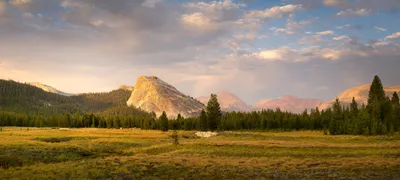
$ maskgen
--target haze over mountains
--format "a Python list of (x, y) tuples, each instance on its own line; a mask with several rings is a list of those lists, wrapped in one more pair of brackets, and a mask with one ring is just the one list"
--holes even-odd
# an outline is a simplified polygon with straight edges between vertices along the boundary
[[(225, 90), (217, 93), (217, 97), (219, 101), (221, 108), (222, 111), (228, 111), (226, 112), (236, 111), (249, 112), (253, 110), (253, 108), (245, 103), (245, 102), (238, 97), (232, 93)], [(210, 98), (210, 96), (203, 96), (201, 97), (195, 98), (204, 104), (207, 105), (207, 103)]]
[[(342, 105), (347, 106), (351, 104), (353, 97), (355, 98), (359, 105), (365, 104), (366, 105), (368, 101), (368, 97), (370, 86), (370, 84), (365, 84), (363, 85), (351, 88), (348, 89), (343, 92), (337, 96), (337, 97)], [(393, 93), (396, 92), (400, 92), (400, 86), (388, 86), (384, 87), (384, 89), (386, 96), (391, 97), (392, 97)], [(319, 106), (319, 109), (322, 110), (329, 108), (336, 99), (336, 98), (331, 99), (331, 100), (324, 103)]]
[[(175, 117), (179, 114), (185, 117), (189, 117), (196, 116), (205, 106), (209, 100), (209, 96), (203, 96), (195, 99), (190, 96), (184, 94), (178, 90), (173, 86), (154, 76), (140, 76), (137, 80), (135, 86), (121, 85), (118, 89), (111, 92), (99, 93), (89, 93), (74, 95), (66, 93), (48, 85), (38, 83), (26, 83), (29, 85), (40, 88), (44, 91), (72, 98), (70, 99), (62, 100), (80, 107), (84, 107), (88, 110), (93, 111), (102, 111), (112, 107), (120, 106), (133, 107), (149, 112), (154, 112), (158, 117), (163, 111), (167, 111), (168, 116)], [(235, 111), (248, 112), (265, 109), (275, 109), (279, 108), (283, 111), (295, 113), (300, 113), (307, 109), (311, 109), (317, 107), (321, 110), (329, 108), (336, 98), (336, 97), (329, 101), (325, 102), (319, 99), (305, 98), (301, 98), (291, 95), (286, 95), (276, 99), (267, 99), (261, 100), (253, 105), (248, 105), (236, 95), (228, 91), (224, 90), (216, 93), (221, 106), (222, 111), (230, 112)], [(367, 103), (370, 84), (360, 86), (347, 89), (337, 96), (341, 103), (346, 106), (350, 104), (354, 96), (359, 105)], [(390, 97), (395, 92), (400, 92), (400, 86), (384, 87), (386, 95)], [(54, 105), (49, 101), (39, 100), (49, 106)], [(55, 104), (59, 104), (58, 100)]]
[(304, 111), (306, 109), (311, 110), (309, 109), (315, 108), (325, 101), (319, 99), (305, 98), (301, 98), (291, 95), (286, 95), (284, 96), (283, 96), (278, 99), (272, 99), (262, 100), (254, 104), (253, 106), (256, 110), (267, 109), (271, 109), (275, 110), (275, 109), (279, 108), (283, 111), (286, 111), (296, 113), (300, 113)]

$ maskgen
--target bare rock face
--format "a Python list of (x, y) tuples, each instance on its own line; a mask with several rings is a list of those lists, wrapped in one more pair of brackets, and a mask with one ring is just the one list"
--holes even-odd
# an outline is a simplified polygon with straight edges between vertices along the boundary
[(33, 86), (34, 86), (43, 90), (44, 91), (57, 94), (65, 96), (72, 96), (72, 94), (67, 93), (60, 91), (55, 88), (48, 85), (43, 84), (38, 82), (27, 82), (29, 83), (25, 83), (30, 85)]
[(294, 113), (300, 113), (304, 111), (306, 109), (310, 109), (315, 108), (324, 102), (323, 100), (317, 99), (305, 98), (301, 98), (291, 95), (287, 95), (278, 99), (274, 99), (262, 100), (258, 102), (253, 105), (254, 108), (259, 110), (264, 109), (270, 109), (274, 110), (279, 107), (282, 111), (286, 111)]
[[(221, 110), (226, 112), (230, 112), (234, 111), (239, 112), (248, 112), (252, 111), (252, 107), (248, 105), (243, 101), (235, 95), (233, 93), (226, 91), (221, 91), (216, 94), (221, 107)], [(199, 98), (195, 98), (206, 105), (208, 102), (210, 98), (211, 97), (197, 97)]]
[(157, 77), (153, 76), (140, 76), (137, 80), (133, 90), (131, 96), (127, 102), (127, 106), (133, 106), (149, 112), (155, 112), (157, 116), (161, 115), (164, 110), (166, 112), (168, 117), (175, 117), (180, 113), (182, 116), (187, 117), (197, 116), (201, 110), (205, 108), (203, 104), (192, 98), (184, 94), (179, 91), (174, 87), (163, 81)]
[[(348, 106), (352, 103), (353, 96), (359, 105), (363, 104), (367, 105), (370, 87), (370, 85), (368, 84), (367, 84), (359, 86), (348, 89), (343, 92), (338, 96), (337, 97), (342, 105), (344, 106)], [(386, 86), (388, 87), (384, 87), (385, 95), (391, 98), (394, 92), (400, 92), (400, 86)], [(321, 110), (327, 109), (331, 107), (334, 102), (335, 102), (336, 98), (333, 99), (320, 105), (319, 108)]]

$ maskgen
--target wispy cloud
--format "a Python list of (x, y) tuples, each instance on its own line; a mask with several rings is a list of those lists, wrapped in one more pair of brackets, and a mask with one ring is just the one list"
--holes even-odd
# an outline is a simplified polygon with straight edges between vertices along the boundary
[(381, 31), (385, 31), (388, 30), (377, 26), (374, 26), (374, 29)]
[(334, 32), (330, 30), (325, 31), (318, 32), (315, 34), (322, 35), (334, 35)]
[(338, 16), (348, 17), (349, 16), (366, 16), (370, 14), (371, 12), (371, 10), (365, 9), (349, 9), (341, 11), (336, 14)]
[(347, 36), (337, 36), (339, 37), (335, 37), (332, 39), (338, 41), (342, 40), (346, 40), (351, 39)]

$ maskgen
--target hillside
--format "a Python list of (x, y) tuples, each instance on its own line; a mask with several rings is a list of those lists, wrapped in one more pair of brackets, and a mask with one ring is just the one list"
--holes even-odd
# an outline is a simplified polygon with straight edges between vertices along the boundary
[(101, 112), (113, 107), (122, 106), (122, 105), (126, 106), (126, 100), (130, 98), (131, 91), (122, 89), (118, 89), (110, 92), (94, 93), (88, 93), (82, 94), (75, 96), (71, 96), (72, 100), (73, 99), (83, 107), (84, 111), (91, 112)]
[(66, 112), (71, 113), (79, 112), (93, 113), (136, 114), (149, 114), (134, 108), (127, 110), (126, 101), (130, 97), (131, 91), (122, 89), (114, 90), (110, 92), (96, 93), (88, 93), (71, 96), (66, 96), (51, 92), (44, 91), (43, 89), (38, 87), (13, 81), (0, 80), (0, 111), (8, 111), (22, 113), (37, 113), (51, 115), (58, 115)]
[(40, 88), (26, 84), (20, 83), (14, 81), (8, 80), (0, 80), (0, 110), (6, 111), (23, 112), (40, 112), (46, 114), (54, 114), (66, 112), (76, 112), (82, 108), (80, 104), (70, 97), (44, 91)]

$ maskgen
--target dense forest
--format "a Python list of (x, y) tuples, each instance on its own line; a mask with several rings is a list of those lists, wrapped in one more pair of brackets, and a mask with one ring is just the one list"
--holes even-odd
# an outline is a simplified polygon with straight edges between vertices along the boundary
[(48, 127), (68, 127), (125, 128), (157, 129), (165, 131), (170, 129), (177, 130), (248, 130), (271, 131), (319, 130), (331, 135), (349, 134), (360, 135), (374, 135), (393, 134), (400, 131), (400, 107), (398, 94), (394, 93), (392, 97), (386, 97), (379, 77), (375, 76), (371, 85), (367, 104), (357, 104), (354, 98), (352, 104), (348, 107), (342, 106), (338, 99), (329, 110), (312, 109), (309, 113), (306, 109), (302, 114), (295, 114), (279, 110), (281, 109), (256, 111), (248, 113), (242, 112), (222, 112), (216, 95), (212, 94), (206, 107), (197, 118), (185, 118), (179, 115), (176, 119), (168, 119), (166, 112), (157, 118), (154, 113), (148, 113), (125, 105), (125, 101), (129, 98), (129, 91), (119, 89), (108, 93), (96, 93), (67, 97), (45, 92), (38, 88), (10, 81), (0, 81), (0, 126)]

